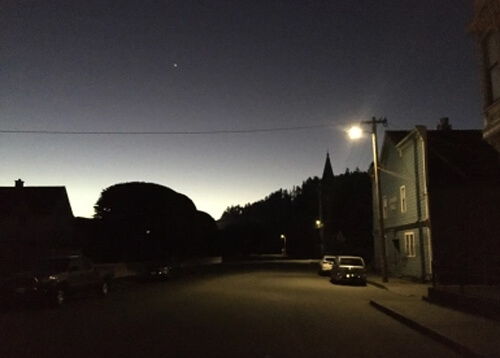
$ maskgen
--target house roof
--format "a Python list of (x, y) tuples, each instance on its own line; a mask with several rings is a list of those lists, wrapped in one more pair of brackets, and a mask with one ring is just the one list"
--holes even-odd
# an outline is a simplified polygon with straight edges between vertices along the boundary
[[(500, 158), (498, 152), (483, 139), (481, 130), (424, 130), (420, 133), (426, 136), (427, 148), (427, 157), (429, 181), (429, 186), (444, 185), (463, 185), (480, 182), (489, 183), (500, 183)], [(412, 131), (387, 131), (384, 140), (384, 149), (390, 141), (395, 147), (403, 144), (424, 127), (418, 127)]]
[(386, 138), (384, 139), (388, 139), (390, 140), (395, 144), (399, 143), (402, 140), (411, 132), (406, 130), (407, 131), (387, 131), (386, 134)]
[(475, 182), (483, 182), (500, 183), (500, 159), (497, 151), (483, 139), (481, 130), (432, 130), (427, 132), (427, 152), (429, 171), (429, 185), (438, 185), (463, 184)]
[[(410, 132), (411, 131), (406, 130), (404, 131), (387, 131), (385, 132), (383, 141), (381, 151), (379, 158), (380, 162), (382, 163), (385, 156), (385, 152), (386, 152), (389, 146), (389, 141), (393, 147), (394, 146), (395, 146), (399, 143), (406, 137), (407, 137)], [(373, 164), (373, 162), (370, 166), (370, 170), (372, 168)]]
[(25, 207), (31, 213), (35, 215), (45, 215), (53, 212), (61, 207), (61, 200), (63, 205), (67, 205), (68, 209), (72, 213), (67, 194), (66, 188), (61, 186), (62, 187), (0, 187), (0, 216), (6, 216), (10, 214), (19, 207)]

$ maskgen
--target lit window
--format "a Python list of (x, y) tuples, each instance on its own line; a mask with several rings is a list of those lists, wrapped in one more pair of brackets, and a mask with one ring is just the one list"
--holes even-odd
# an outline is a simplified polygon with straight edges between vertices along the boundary
[(488, 97), (490, 104), (500, 98), (500, 32), (496, 32), (491, 32), (485, 39), (485, 64), (487, 77), (488, 93)]
[(400, 187), (400, 201), (401, 211), (402, 213), (406, 213), (407, 211), (406, 190), (406, 189), (405, 185), (404, 185)]
[(388, 201), (386, 196), (384, 196), (383, 199), (383, 217), (385, 220), (388, 216)]
[(404, 234), (405, 242), (405, 252), (407, 257), (414, 257), (416, 256), (415, 237), (413, 232), (408, 232)]

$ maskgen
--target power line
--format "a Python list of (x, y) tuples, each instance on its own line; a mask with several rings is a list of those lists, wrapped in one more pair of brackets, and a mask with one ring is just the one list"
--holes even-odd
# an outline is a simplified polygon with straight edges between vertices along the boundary
[(196, 131), (69, 131), (47, 130), (0, 130), (0, 134), (29, 134), (52, 135), (207, 135), (230, 134), (241, 134), (275, 132), (296, 131), (332, 127), (332, 124), (317, 124), (319, 125), (286, 127), (268, 128), (262, 128), (238, 130), (218, 130)]

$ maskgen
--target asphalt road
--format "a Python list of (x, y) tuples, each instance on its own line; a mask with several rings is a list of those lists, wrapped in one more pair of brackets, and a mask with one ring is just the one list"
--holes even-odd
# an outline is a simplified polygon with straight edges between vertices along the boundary
[(166, 282), (149, 282), (121, 281), (116, 283), (107, 298), (83, 297), (74, 299), (59, 309), (24, 309), (0, 313), (0, 357), (235, 357), (456, 357), (455, 353), (379, 312), (369, 305), (369, 300), (389, 293), (370, 285), (363, 287), (332, 285), (326, 277), (320, 277), (309, 267), (300, 268), (284, 265), (280, 268), (242, 268), (233, 266), (229, 269), (219, 269), (209, 273), (191, 274)]

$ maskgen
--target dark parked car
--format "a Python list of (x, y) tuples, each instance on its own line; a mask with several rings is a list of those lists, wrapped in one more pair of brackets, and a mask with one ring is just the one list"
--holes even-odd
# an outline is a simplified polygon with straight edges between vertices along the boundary
[(164, 260), (156, 261), (148, 263), (145, 274), (147, 278), (155, 280), (164, 280), (169, 279), (175, 277), (179, 274), (179, 265), (176, 259), (168, 259)]
[(79, 292), (92, 290), (104, 296), (108, 294), (109, 286), (114, 276), (114, 270), (111, 268), (96, 268), (89, 258), (79, 255), (66, 256), (41, 259), (35, 262), (31, 270), (11, 275), (2, 283), (1, 291), (4, 299), (8, 300), (9, 302), (44, 301), (56, 306), (62, 305), (66, 300), (67, 296)]
[(341, 283), (345, 282), (354, 283), (359, 283), (365, 286), (367, 280), (365, 264), (362, 257), (354, 256), (336, 256), (334, 265), (333, 265), (331, 273), (331, 282), (336, 283)]

